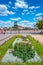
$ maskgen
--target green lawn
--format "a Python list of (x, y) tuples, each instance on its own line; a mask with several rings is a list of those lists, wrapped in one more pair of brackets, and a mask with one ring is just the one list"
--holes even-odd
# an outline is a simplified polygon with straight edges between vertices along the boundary
[(28, 63), (0, 63), (0, 65), (43, 65), (43, 62), (38, 62), (30, 63), (26, 62)]
[[(4, 55), (8, 49), (9, 48), (11, 48), (11, 45), (14, 40), (18, 37), (22, 37), (19, 35), (15, 36), (14, 36), (11, 38), (1, 46), (0, 47), (0, 59), (1, 61), (1, 59)], [(40, 44), (40, 43), (30, 36), (27, 36), (27, 37), (30, 41), (34, 47), (36, 51), (39, 55), (39, 56), (43, 59), (43, 46), (41, 45)], [(43, 60), (42, 61), (42, 62), (38, 62), (28, 63), (9, 63), (11, 62), (7, 63), (2, 63), (0, 62), (0, 65), (43, 65), (43, 64)]]

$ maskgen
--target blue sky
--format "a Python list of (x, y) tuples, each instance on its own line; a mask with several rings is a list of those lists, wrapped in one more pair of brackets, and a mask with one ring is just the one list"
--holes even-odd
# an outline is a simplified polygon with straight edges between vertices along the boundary
[(19, 23), (17, 24), (23, 26), (28, 27), (34, 27), (34, 25), (37, 21), (39, 18), (41, 20), (42, 19), (43, 11), (43, 0), (0, 0), (0, 27), (8, 27), (13, 26), (15, 21), (16, 21)]

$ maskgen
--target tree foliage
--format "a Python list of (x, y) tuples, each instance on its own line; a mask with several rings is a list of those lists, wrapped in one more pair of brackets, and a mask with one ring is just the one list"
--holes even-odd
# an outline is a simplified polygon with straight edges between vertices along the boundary
[(43, 20), (38, 20), (40, 21), (36, 22), (36, 27), (37, 25), (38, 29), (43, 29)]

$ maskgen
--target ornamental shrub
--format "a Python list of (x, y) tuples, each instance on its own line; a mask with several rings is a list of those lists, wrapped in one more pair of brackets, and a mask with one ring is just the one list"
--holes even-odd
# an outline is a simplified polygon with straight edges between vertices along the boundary
[(29, 59), (33, 58), (35, 54), (35, 52), (33, 48), (32, 50), (32, 45), (28, 43), (27, 44), (22, 42), (18, 43), (16, 43), (14, 47), (13, 55), (18, 57), (22, 59), (23, 59), (24, 63), (25, 62)]

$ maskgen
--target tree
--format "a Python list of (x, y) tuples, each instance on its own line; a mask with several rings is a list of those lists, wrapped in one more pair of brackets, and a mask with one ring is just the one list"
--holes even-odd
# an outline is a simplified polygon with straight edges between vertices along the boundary
[(38, 22), (36, 22), (36, 27), (38, 27), (38, 29), (43, 29), (43, 20), (38, 20)]

